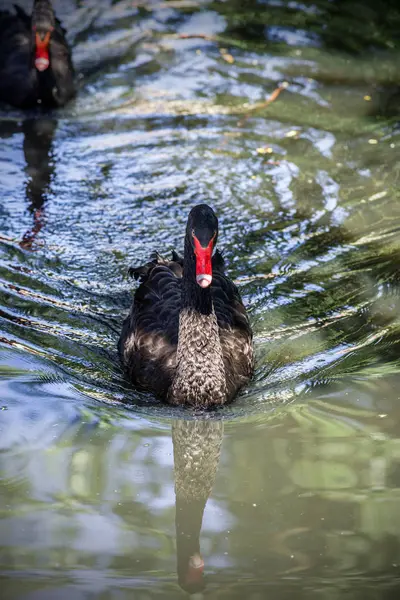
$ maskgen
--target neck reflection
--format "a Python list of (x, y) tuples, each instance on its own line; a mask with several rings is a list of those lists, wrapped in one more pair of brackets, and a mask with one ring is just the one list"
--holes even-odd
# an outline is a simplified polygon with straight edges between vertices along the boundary
[(200, 534), (205, 506), (210, 495), (214, 484), (219, 464), (223, 434), (223, 422), (208, 420), (175, 420), (172, 426), (172, 435), (174, 454), (175, 487), (176, 503), (176, 537), (178, 582), (182, 589), (190, 594), (201, 592), (204, 588), (204, 563), (200, 550)]
[(21, 247), (30, 250), (35, 242), (38, 235), (45, 223), (45, 214), (44, 209), (49, 190), (51, 178), (54, 172), (53, 149), (53, 140), (57, 124), (56, 119), (46, 118), (26, 119), (23, 123), (24, 142), (23, 147), (26, 164), (27, 181), (26, 186), (26, 197), (28, 201), (28, 209), (32, 215), (33, 219), (32, 226), (25, 232), (20, 243)]

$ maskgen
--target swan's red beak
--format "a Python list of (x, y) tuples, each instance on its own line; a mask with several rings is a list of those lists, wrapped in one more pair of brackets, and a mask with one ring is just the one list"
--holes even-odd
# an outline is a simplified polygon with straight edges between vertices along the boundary
[(200, 554), (197, 553), (190, 557), (187, 574), (186, 575), (186, 585), (197, 584), (201, 582), (203, 576), (204, 568), (204, 562)]
[(41, 72), (46, 70), (50, 66), (49, 51), (49, 46), (51, 34), (51, 30), (45, 34), (43, 40), (39, 33), (36, 32), (35, 37), (35, 66), (37, 70)]
[(213, 246), (215, 237), (214, 235), (206, 248), (202, 246), (196, 236), (193, 233), (195, 251), (196, 261), (196, 280), (199, 285), (203, 288), (210, 286), (212, 279), (212, 258)]

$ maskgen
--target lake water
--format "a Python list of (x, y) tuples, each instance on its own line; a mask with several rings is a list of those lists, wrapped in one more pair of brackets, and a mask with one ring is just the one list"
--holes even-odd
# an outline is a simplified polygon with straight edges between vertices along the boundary
[[(187, 591), (209, 599), (290, 600), (396, 600), (400, 593), (400, 147), (399, 105), (400, 11), (396, 0), (294, 2), (284, 0), (162, 1), (59, 0), (53, 4), (68, 30), (81, 87), (75, 101), (53, 115), (25, 114), (4, 106), (0, 110), (0, 571), (2, 600), (118, 600), (187, 597)], [(126, 276), (129, 266), (146, 260), (152, 251), (181, 250), (186, 219), (191, 206), (202, 201), (212, 205), (220, 218), (219, 244), (246, 303), (254, 330), (257, 365), (254, 381), (231, 405), (207, 415), (167, 407), (124, 382), (116, 351), (118, 335), (136, 285)], [(190, 558), (200, 551), (204, 561), (204, 578), (190, 571)]]

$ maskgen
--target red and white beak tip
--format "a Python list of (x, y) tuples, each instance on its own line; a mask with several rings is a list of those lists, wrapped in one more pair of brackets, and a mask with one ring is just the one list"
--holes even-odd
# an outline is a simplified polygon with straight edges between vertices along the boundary
[(45, 58), (41, 57), (35, 60), (35, 66), (37, 70), (41, 72), (46, 70), (49, 66), (49, 60)]
[(212, 280), (212, 275), (204, 274), (200, 274), (196, 276), (196, 280), (199, 285), (203, 288), (207, 288), (211, 284)]

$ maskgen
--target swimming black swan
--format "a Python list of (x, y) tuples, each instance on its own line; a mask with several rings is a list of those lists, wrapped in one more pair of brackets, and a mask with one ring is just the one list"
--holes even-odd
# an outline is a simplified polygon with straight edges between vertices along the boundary
[(28, 16), (21, 7), (15, 6), (16, 15), (6, 11), (0, 11), (0, 99), (19, 108), (27, 108), (35, 106), (39, 103), (48, 108), (63, 106), (75, 94), (74, 76), (70, 49), (65, 37), (65, 31), (55, 16), (50, 0), (34, 0), (32, 16)]
[(204, 562), (200, 552), (200, 535), (204, 510), (214, 484), (219, 463), (223, 433), (223, 422), (212, 420), (186, 420), (180, 419), (172, 422), (172, 435), (174, 454), (175, 491), (176, 499), (176, 515), (175, 519), (176, 529), (177, 566), (179, 586), (190, 594), (201, 592), (204, 588)]
[(218, 249), (213, 256), (218, 234), (218, 220), (210, 206), (203, 204), (195, 207), (190, 212), (187, 223), (183, 259), (174, 252), (170, 261), (162, 259), (158, 254), (147, 264), (131, 270), (136, 279), (140, 278), (141, 284), (136, 292), (130, 313), (124, 322), (119, 343), (119, 351), (126, 370), (132, 382), (142, 388), (150, 390), (173, 405), (186, 404), (195, 407), (207, 407), (223, 404), (232, 399), (240, 388), (247, 383), (253, 372), (253, 352), (251, 327), (238, 290), (234, 284), (224, 273), (224, 260)]

